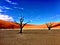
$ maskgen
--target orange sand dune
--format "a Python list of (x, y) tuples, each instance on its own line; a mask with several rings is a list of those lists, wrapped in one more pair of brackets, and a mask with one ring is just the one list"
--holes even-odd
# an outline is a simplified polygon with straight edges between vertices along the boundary
[[(35, 25), (29, 26), (25, 26), (25, 28), (47, 28), (47, 25), (45, 24), (41, 24), (43, 25)], [(52, 22), (52, 28), (60, 28), (60, 22)]]
[[(11, 29), (9, 28), (15, 29), (16, 28), (20, 28), (20, 25), (14, 22), (12, 22), (0, 20), (0, 30), (2, 28), (7, 29)], [(26, 28), (47, 28), (46, 24), (38, 25), (27, 24), (23, 27)], [(60, 28), (60, 22), (53, 22), (52, 24), (52, 28)]]
[(11, 22), (0, 20), (0, 28), (5, 28), (3, 29), (10, 28), (19, 28), (19, 25), (13, 22)]

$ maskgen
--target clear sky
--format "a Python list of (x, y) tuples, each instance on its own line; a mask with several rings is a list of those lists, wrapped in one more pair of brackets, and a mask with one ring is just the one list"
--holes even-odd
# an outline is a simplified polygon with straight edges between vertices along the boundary
[[(5, 18), (12, 20), (13, 21), (19, 22), (19, 17), (22, 15), (23, 15), (25, 20), (24, 22), (27, 22), (27, 21), (32, 20), (32, 22), (30, 22), (30, 24), (44, 24), (48, 22), (60, 22), (60, 0), (0, 0), (0, 17), (1, 17), (1, 15), (4, 15), (2, 16), (4, 20)], [(4, 18), (4, 17), (6, 17)], [(4, 16), (4, 17), (3, 16)], [(7, 17), (8, 17), (8, 18)]]

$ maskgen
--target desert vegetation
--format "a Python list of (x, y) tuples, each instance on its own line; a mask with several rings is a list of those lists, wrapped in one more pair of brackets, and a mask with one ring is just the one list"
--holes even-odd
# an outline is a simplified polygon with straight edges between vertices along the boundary
[(20, 21), (20, 33), (22, 33), (22, 30), (24, 26), (28, 23), (30, 22), (25, 22), (27, 23), (23, 24), (24, 18), (25, 17), (21, 16)]
[(50, 22), (51, 23), (46, 23), (46, 25), (49, 31), (50, 30), (51, 30), (53, 24)]

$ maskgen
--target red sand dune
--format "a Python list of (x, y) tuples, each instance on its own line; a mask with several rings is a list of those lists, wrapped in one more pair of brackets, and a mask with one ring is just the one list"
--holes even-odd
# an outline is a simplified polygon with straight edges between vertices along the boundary
[(52, 29), (53, 28), (60, 28), (60, 22), (57, 22), (53, 23)]
[[(11, 29), (20, 28), (20, 25), (14, 22), (12, 22), (0, 20), (0, 28), (8, 29), (13, 28)], [(36, 25), (28, 24), (23, 27), (25, 28), (47, 28), (46, 24), (38, 25)], [(55, 22), (53, 23), (52, 24), (52, 28), (60, 28), (60, 22)]]
[[(25, 28), (47, 28), (47, 25), (45, 24), (41, 24), (43, 25), (35, 25), (29, 26), (25, 26)], [(52, 22), (52, 28), (60, 28), (60, 22)]]
[(5, 28), (3, 29), (10, 28), (19, 28), (19, 25), (13, 22), (11, 22), (0, 20), (0, 28)]

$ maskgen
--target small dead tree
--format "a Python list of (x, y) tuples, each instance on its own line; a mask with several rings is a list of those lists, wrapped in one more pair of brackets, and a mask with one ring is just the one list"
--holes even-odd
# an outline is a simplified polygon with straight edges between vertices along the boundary
[(46, 23), (48, 30), (51, 30), (52, 26), (52, 23)]
[(21, 17), (20, 20), (20, 33), (22, 33), (22, 30), (24, 26), (28, 23), (30, 22), (27, 22), (24, 24), (23, 25), (24, 17)]

